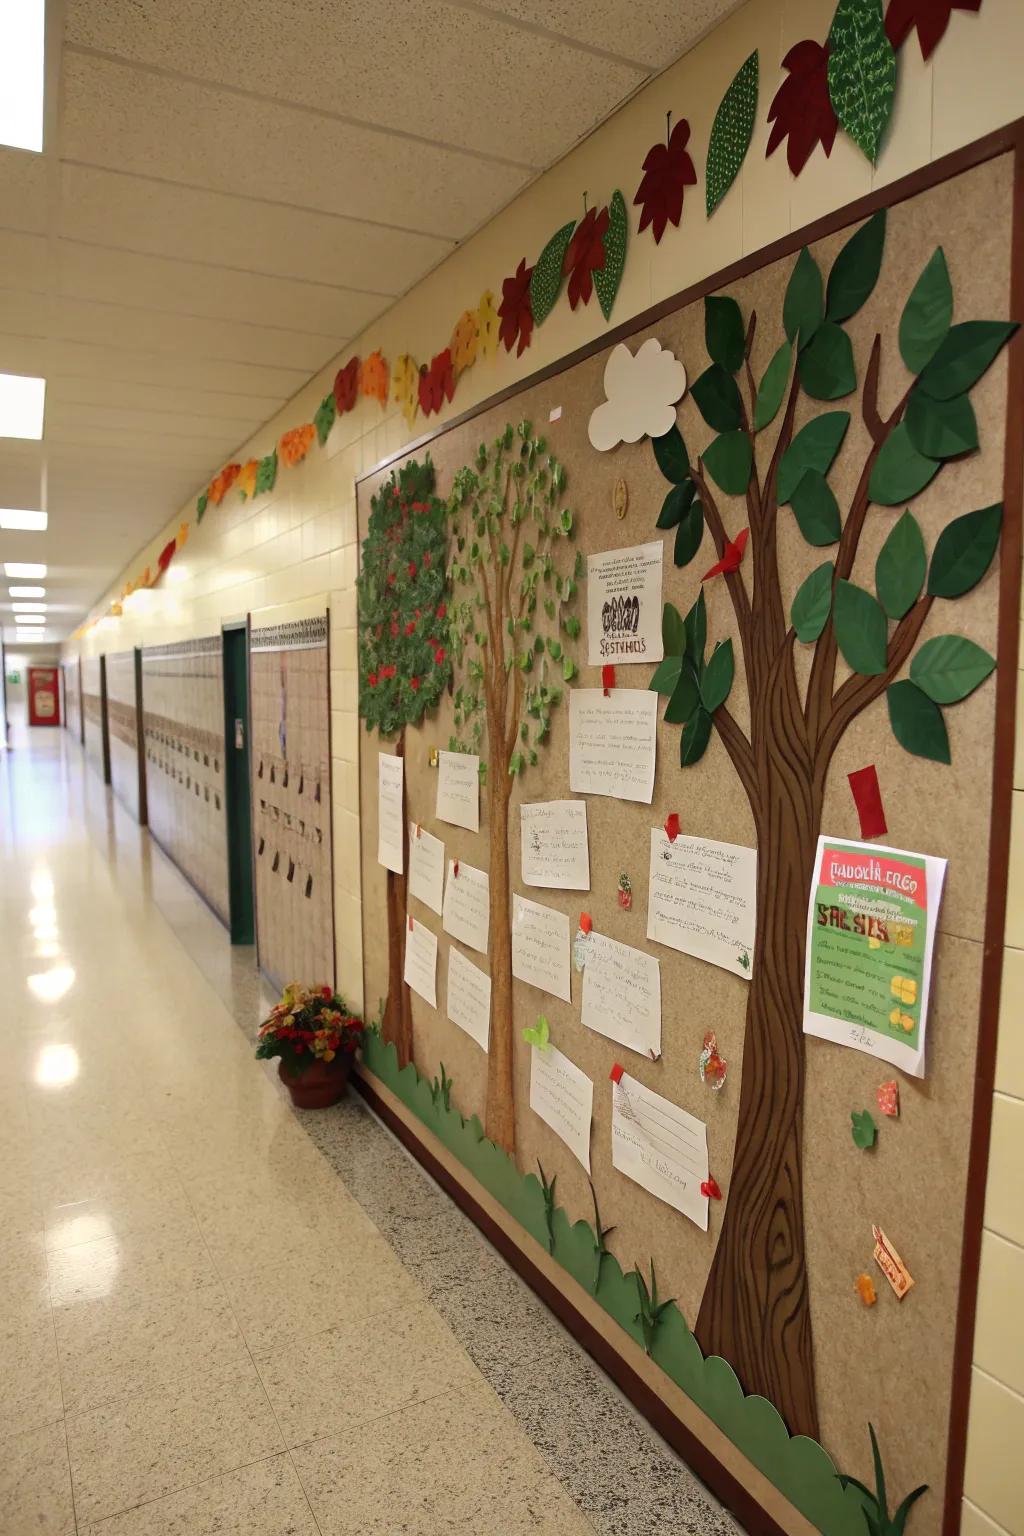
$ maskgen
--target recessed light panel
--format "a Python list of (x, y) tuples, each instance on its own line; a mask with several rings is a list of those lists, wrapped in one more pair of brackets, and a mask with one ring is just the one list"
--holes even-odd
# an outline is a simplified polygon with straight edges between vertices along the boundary
[(42, 598), (46, 596), (46, 587), (39, 585), (13, 585), (8, 588), (10, 598)]
[(42, 532), (46, 531), (48, 523), (48, 516), (47, 512), (18, 509), (0, 509), (0, 530), (15, 531), (27, 531)]
[(0, 144), (41, 153), (43, 146), (45, 0), (8, 0), (0, 9)]
[(15, 613), (26, 614), (38, 614), (47, 612), (47, 604), (39, 602), (24, 602), (16, 601), (11, 604), (12, 609)]
[(47, 574), (47, 565), (41, 563), (27, 562), (4, 562), (4, 570), (6, 577), (15, 579), (22, 578), (30, 579), (37, 578), (45, 578)]
[(40, 614), (22, 614), (15, 614), (15, 623), (19, 625), (24, 625), (28, 626), (45, 624), (45, 616)]
[(0, 437), (40, 440), (43, 436), (43, 428), (46, 381), (42, 378), (0, 373)]

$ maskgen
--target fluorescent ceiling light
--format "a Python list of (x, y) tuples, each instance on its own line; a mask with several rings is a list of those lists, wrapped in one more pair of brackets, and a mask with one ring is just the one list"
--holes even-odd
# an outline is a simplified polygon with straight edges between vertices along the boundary
[(16, 602), (11, 603), (12, 610), (17, 614), (41, 614), (47, 611), (47, 604), (39, 602)]
[(0, 373), (0, 437), (7, 437), (40, 440), (43, 436), (43, 427), (46, 381), (42, 378)]
[(4, 562), (4, 569), (5, 575), (10, 578), (45, 578), (47, 574), (47, 568), (45, 564), (29, 562)]
[(19, 613), (15, 615), (15, 623), (19, 625), (44, 625), (46, 621), (44, 615), (40, 614), (31, 614)]
[(37, 585), (13, 585), (8, 588), (10, 598), (42, 598), (46, 596), (46, 587)]
[(42, 152), (43, 142), (45, 0), (10, 0), (0, 8), (0, 143), (16, 148)]
[(27, 531), (42, 532), (46, 531), (48, 523), (48, 516), (47, 512), (18, 509), (0, 509), (0, 530), (15, 531)]

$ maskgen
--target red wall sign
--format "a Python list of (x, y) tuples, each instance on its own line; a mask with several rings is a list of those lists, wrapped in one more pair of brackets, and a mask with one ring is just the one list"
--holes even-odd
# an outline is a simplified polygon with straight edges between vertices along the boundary
[(28, 704), (29, 724), (33, 726), (60, 724), (59, 687), (57, 670), (53, 668), (39, 667), (28, 667)]

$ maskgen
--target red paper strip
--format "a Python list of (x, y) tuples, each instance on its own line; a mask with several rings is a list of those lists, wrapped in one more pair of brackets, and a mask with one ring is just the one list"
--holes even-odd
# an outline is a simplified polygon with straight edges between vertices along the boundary
[(707, 1181), (702, 1182), (700, 1188), (701, 1194), (706, 1197), (718, 1200), (722, 1198), (721, 1191), (717, 1183), (713, 1177), (709, 1177)]
[(453, 877), (458, 879), (459, 873), (459, 860), (455, 859), (453, 866)]
[(873, 764), (847, 775), (860, 820), (861, 837), (867, 839), (886, 834), (888, 830), (884, 812), (876, 769)]
[(583, 933), (588, 934), (592, 931), (592, 919), (589, 913), (585, 912), (581, 912), (579, 922), (579, 928)]
[(624, 1073), (624, 1068), (617, 1063), (613, 1065), (610, 1074), (610, 1080), (614, 1083), (619, 1083)]
[(674, 843), (680, 832), (680, 823), (678, 813), (670, 813), (664, 824), (664, 829), (670, 842)]
[(414, 921), (410, 913), (408, 917), (408, 928), (409, 932), (414, 932)]
[(616, 679), (615, 668), (613, 664), (605, 664), (602, 668), (602, 685), (604, 696), (608, 697), (611, 691), (616, 685)]
[(744, 551), (749, 537), (749, 529), (742, 529), (734, 541), (727, 541), (722, 558), (702, 576), (702, 582), (707, 580), (719, 574), (728, 574), (738, 570), (742, 560)]

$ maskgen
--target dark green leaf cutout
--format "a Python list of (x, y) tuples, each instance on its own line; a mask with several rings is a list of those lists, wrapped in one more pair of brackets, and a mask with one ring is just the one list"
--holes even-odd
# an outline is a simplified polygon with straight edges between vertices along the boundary
[(684, 622), (686, 630), (686, 654), (699, 677), (703, 669), (707, 632), (707, 619), (705, 598), (703, 588), (685, 617)]
[(813, 469), (824, 475), (828, 473), (845, 435), (850, 419), (847, 411), (826, 412), (813, 418), (796, 434), (780, 461), (777, 479), (777, 498), (779, 506), (788, 503), (807, 469)]
[(728, 296), (712, 296), (705, 299), (705, 339), (707, 352), (712, 361), (719, 364), (731, 374), (735, 374), (742, 365), (745, 353), (745, 335), (741, 311), (737, 302)]
[(900, 422), (891, 432), (883, 445), (872, 471), (869, 483), (869, 498), (878, 505), (891, 506), (911, 499), (928, 485), (940, 467), (940, 463), (919, 453), (912, 444), (904, 421)]
[(628, 232), (628, 217), (624, 198), (620, 190), (615, 190), (609, 202), (609, 225), (603, 240), (605, 258), (604, 267), (593, 270), (593, 283), (605, 321), (609, 319), (621, 281), (625, 263)]
[(934, 637), (921, 646), (911, 662), (910, 679), (936, 704), (950, 704), (960, 702), (986, 680), (995, 667), (995, 659), (981, 647), (966, 637), (950, 634)]
[(685, 480), (681, 483), (673, 486), (667, 494), (655, 526), (663, 530), (671, 529), (677, 525), (694, 500), (695, 488), (692, 480)]
[(745, 493), (749, 482), (752, 465), (752, 448), (750, 440), (745, 432), (740, 429), (724, 433), (712, 441), (703, 456), (704, 465), (720, 489), (727, 494), (740, 495)]
[(873, 1117), (868, 1110), (851, 1111), (851, 1129), (853, 1142), (859, 1149), (866, 1150), (874, 1146), (877, 1136), (877, 1128)]
[(679, 681), (682, 665), (682, 659), (679, 655), (665, 656), (662, 662), (658, 664), (648, 686), (649, 691), (654, 691), (662, 695), (672, 695)]
[(314, 423), (320, 447), (324, 445), (334, 423), (336, 414), (336, 404), (333, 392), (324, 397), (314, 416)]
[(794, 599), (791, 610), (791, 621), (797, 637), (801, 642), (812, 643), (818, 639), (828, 619), (832, 604), (833, 563), (829, 561), (816, 568), (802, 583)]
[(717, 110), (711, 131), (706, 164), (706, 213), (710, 216), (733, 183), (748, 150), (753, 130), (757, 103), (759, 65), (756, 49), (743, 64), (731, 83)]
[(757, 392), (754, 416), (754, 428), (758, 432), (771, 423), (780, 408), (788, 380), (792, 349), (789, 342), (784, 342), (776, 351), (766, 369)]
[(927, 556), (923, 537), (918, 523), (910, 512), (906, 511), (893, 526), (880, 551), (875, 565), (875, 584), (877, 596), (889, 618), (895, 620), (902, 618), (919, 596), (924, 582), (927, 565)]
[(805, 247), (800, 252), (788, 282), (783, 304), (783, 326), (788, 341), (803, 348), (808, 344), (824, 317), (823, 283), (820, 271), (810, 251)]
[(209, 500), (208, 493), (204, 491), (197, 499), (196, 506), (196, 520), (197, 524), (201, 523), (206, 512)]
[(666, 602), (663, 609), (662, 630), (663, 649), (666, 656), (682, 656), (685, 645), (685, 634), (684, 621), (677, 608), (673, 604)]
[(885, 612), (873, 596), (849, 581), (840, 578), (835, 587), (833, 621), (837, 645), (844, 659), (853, 671), (866, 676), (880, 675), (885, 671), (887, 663), (888, 627)]
[(255, 494), (262, 494), (273, 490), (275, 485), (278, 463), (277, 449), (259, 460), (256, 477)]
[(892, 111), (897, 75), (896, 53), (885, 30), (881, 0), (839, 0), (829, 33), (828, 81), (830, 98), (839, 123), (873, 164), (877, 162), (882, 137)]
[(791, 506), (804, 539), (813, 546), (820, 547), (832, 544), (839, 540), (842, 529), (840, 513), (836, 499), (826, 478), (817, 470), (808, 470), (803, 476), (791, 498)]
[(666, 434), (652, 439), (652, 444), (656, 461), (663, 476), (674, 485), (680, 484), (688, 478), (690, 473), (690, 466), (688, 454), (684, 441), (677, 425), (673, 425)]
[(909, 679), (890, 684), (887, 690), (887, 702), (891, 728), (897, 741), (911, 754), (949, 765), (951, 757), (947, 730), (941, 709)]
[(702, 706), (698, 706), (683, 728), (680, 745), (680, 762), (683, 767), (692, 765), (702, 757), (707, 747), (712, 725), (711, 716)]
[(973, 451), (979, 444), (977, 424), (974, 411), (968, 395), (956, 396), (948, 400), (936, 400), (919, 388), (915, 388), (908, 399), (905, 419), (908, 435), (913, 446), (921, 454), (936, 459), (948, 459)]
[(701, 501), (693, 501), (681, 518), (676, 532), (673, 557), (676, 567), (684, 567), (694, 558), (702, 542), (704, 527), (703, 507)]
[(672, 724), (683, 724), (689, 720), (700, 702), (700, 691), (692, 669), (688, 663), (684, 662), (677, 685), (673, 692), (664, 715), (665, 722)]
[(700, 699), (705, 710), (711, 715), (727, 700), (734, 680), (735, 664), (732, 640), (727, 638), (724, 642), (716, 646), (706, 666), (700, 685)]
[(918, 387), (937, 400), (949, 400), (968, 391), (986, 371), (1002, 347), (1018, 328), (1014, 322), (967, 321), (951, 328), (920, 375)]
[(856, 375), (850, 338), (841, 326), (827, 319), (819, 326), (810, 342), (801, 353), (798, 364), (802, 389), (814, 399), (829, 401), (841, 398), (851, 393), (856, 387)]
[(987, 572), (998, 545), (1003, 511), (1002, 503), (998, 503), (963, 515), (947, 525), (937, 539), (929, 571), (928, 592), (933, 596), (952, 599), (960, 597), (973, 588)]
[(899, 349), (905, 365), (912, 373), (920, 373), (932, 358), (950, 329), (953, 310), (953, 294), (943, 249), (939, 245), (922, 271), (904, 307), (899, 325)]
[(885, 241), (886, 212), (883, 208), (856, 231), (839, 253), (833, 265), (828, 281), (826, 303), (826, 318), (834, 322), (841, 322), (853, 316), (864, 304), (875, 288), (880, 271)]
[(720, 363), (714, 362), (695, 381), (691, 387), (691, 394), (707, 425), (717, 432), (728, 432), (740, 428), (742, 421), (742, 407), (740, 394), (734, 378)]
[(559, 229), (546, 244), (536, 261), (530, 281), (530, 291), (531, 307), (535, 324), (540, 326), (550, 313), (556, 302), (562, 287), (564, 257), (576, 226), (576, 221), (572, 220)]

